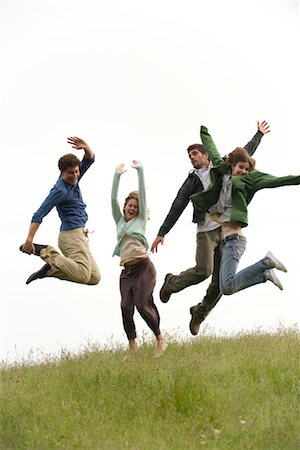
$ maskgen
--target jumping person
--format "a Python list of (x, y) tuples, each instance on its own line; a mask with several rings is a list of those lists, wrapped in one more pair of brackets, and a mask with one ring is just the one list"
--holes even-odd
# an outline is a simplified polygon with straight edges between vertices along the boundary
[(146, 226), (148, 218), (147, 211), (143, 167), (138, 161), (134, 160), (132, 167), (138, 171), (138, 191), (130, 192), (125, 201), (122, 213), (117, 199), (120, 179), (121, 175), (126, 171), (123, 164), (119, 164), (116, 168), (113, 180), (111, 199), (112, 211), (113, 217), (117, 226), (117, 244), (112, 255), (120, 256), (120, 265), (124, 267), (120, 275), (121, 309), (124, 329), (129, 342), (129, 356), (135, 355), (138, 350), (136, 339), (136, 328), (133, 318), (135, 306), (145, 321), (156, 337), (157, 343), (155, 356), (160, 356), (166, 348), (166, 344), (160, 330), (160, 317), (156, 306), (153, 300), (153, 292), (156, 281), (156, 270), (148, 255), (147, 250), (149, 245), (145, 236)]
[[(34, 214), (29, 229), (28, 235), (24, 244), (19, 247), (22, 253), (33, 254), (42, 258), (46, 263), (40, 270), (34, 273), (27, 279), (26, 284), (38, 279), (49, 277), (90, 285), (97, 285), (100, 281), (100, 274), (96, 263), (90, 251), (88, 241), (88, 231), (85, 227), (88, 217), (86, 211), (86, 205), (83, 201), (79, 185), (81, 178), (94, 162), (95, 156), (88, 144), (83, 140), (77, 137), (69, 137), (68, 142), (76, 150), (84, 149), (84, 156), (81, 162), (74, 154), (66, 154), (59, 159), (58, 164), (60, 175), (56, 183), (38, 210)], [(62, 255), (55, 249), (49, 245), (44, 245), (33, 243), (35, 235), (41, 224), (43, 219), (55, 206), (61, 220), (61, 224), (58, 242)]]
[[(194, 336), (198, 333), (200, 325), (218, 302), (221, 296), (219, 289), (219, 276), (221, 233), (221, 228), (220, 224), (211, 219), (203, 210), (193, 203), (193, 222), (197, 224), (196, 263), (195, 267), (186, 270), (177, 275), (169, 273), (165, 276), (165, 280), (160, 292), (161, 301), (165, 303), (169, 301), (171, 295), (193, 285), (200, 283), (212, 275), (212, 279), (205, 296), (199, 304), (190, 308), (191, 317), (190, 326), (190, 331)], [(158, 235), (152, 244), (151, 248), (151, 252), (157, 252), (159, 244), (163, 244), (165, 235), (171, 230), (190, 201), (192, 195), (207, 189), (210, 183), (210, 169), (212, 165), (207, 152), (205, 145), (197, 144), (193, 144), (187, 148), (189, 158), (194, 168), (179, 190), (165, 219), (159, 230)], [(249, 155), (253, 155), (259, 144), (263, 136), (270, 131), (269, 124), (265, 121), (261, 122), (257, 122), (257, 132), (245, 147)]]
[(221, 225), (222, 241), (222, 251), (219, 282), (221, 294), (230, 295), (257, 284), (263, 283), (269, 280), (282, 290), (283, 288), (274, 270), (287, 271), (286, 267), (269, 251), (263, 258), (254, 264), (236, 273), (238, 264), (246, 248), (246, 239), (243, 234), (243, 228), (248, 225), (248, 214), (247, 207), (257, 191), (266, 188), (273, 188), (283, 186), (300, 184), (300, 175), (277, 177), (255, 170), (255, 161), (249, 155), (245, 149), (238, 147), (223, 160), (220, 155), (206, 127), (201, 125), (201, 139), (208, 153), (213, 165), (210, 171), (211, 184), (204, 192), (192, 195), (193, 202), (207, 212)]

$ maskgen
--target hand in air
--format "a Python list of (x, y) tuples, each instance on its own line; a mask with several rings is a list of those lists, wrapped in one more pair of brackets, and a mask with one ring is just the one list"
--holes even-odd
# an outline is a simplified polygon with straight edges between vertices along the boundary
[(137, 160), (133, 160), (132, 163), (132, 167), (135, 168), (141, 167), (141, 165), (140, 161)]
[(264, 134), (266, 134), (270, 132), (271, 131), (268, 122), (264, 121), (260, 123), (258, 120), (257, 123), (258, 130)]
[(126, 172), (125, 165), (124, 163), (120, 163), (122, 164), (118, 164), (116, 167), (115, 172), (119, 174), (122, 174)]
[(78, 150), (83, 149), (85, 150), (88, 146), (88, 144), (82, 139), (78, 137), (74, 136), (75, 137), (71, 137), (67, 138), (67, 142), (73, 146), (71, 147)]

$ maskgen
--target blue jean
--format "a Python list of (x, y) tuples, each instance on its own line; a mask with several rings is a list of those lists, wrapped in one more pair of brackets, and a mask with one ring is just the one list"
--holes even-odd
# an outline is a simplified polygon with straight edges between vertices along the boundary
[(237, 268), (240, 260), (246, 249), (246, 238), (238, 235), (236, 239), (224, 240), (223, 244), (220, 271), (220, 276), (219, 280), (220, 286), (220, 292), (225, 295), (230, 295), (257, 284), (263, 283), (267, 281), (265, 271), (270, 269), (267, 260), (265, 258), (246, 268), (237, 273)]

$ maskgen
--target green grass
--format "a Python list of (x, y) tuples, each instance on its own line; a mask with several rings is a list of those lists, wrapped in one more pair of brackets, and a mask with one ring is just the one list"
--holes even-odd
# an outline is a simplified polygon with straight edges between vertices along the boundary
[(15, 449), (19, 450), (78, 449), (88, 450), (105, 449), (157, 450), (216, 449), (295, 450), (300, 449), (300, 345), (299, 332), (294, 330), (279, 330), (271, 335), (257, 332), (224, 338), (201, 336), (189, 342), (170, 342), (165, 354), (159, 359), (153, 358), (154, 347), (148, 343), (143, 344), (138, 355), (131, 360), (121, 361), (125, 352), (120, 349), (115, 351), (90, 349), (79, 356), (63, 355), (59, 360), (31, 366), (25, 364), (1, 369), (2, 385), (0, 402), (0, 448), (4, 450)]

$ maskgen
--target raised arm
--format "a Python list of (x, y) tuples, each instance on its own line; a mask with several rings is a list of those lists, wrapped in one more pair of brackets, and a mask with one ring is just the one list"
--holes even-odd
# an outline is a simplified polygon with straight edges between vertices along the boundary
[(250, 156), (252, 156), (255, 152), (257, 148), (260, 143), (263, 136), (271, 131), (268, 122), (264, 121), (261, 122), (257, 121), (257, 131), (255, 135), (253, 137), (244, 147), (246, 149)]
[(92, 150), (88, 144), (82, 139), (78, 137), (74, 136), (76, 137), (69, 137), (67, 140), (70, 145), (72, 145), (72, 149), (73, 148), (77, 150), (84, 150), (84, 156), (80, 164), (80, 175), (78, 179), (78, 183), (80, 181), (83, 176), (95, 161), (95, 156)]
[(224, 162), (220, 155), (219, 151), (218, 151), (214, 142), (208, 131), (207, 127), (203, 125), (201, 125), (200, 132), (200, 136), (205, 149), (209, 155), (209, 157), (213, 165), (215, 166)]
[(132, 167), (136, 169), (138, 172), (138, 195), (139, 215), (142, 217), (146, 219), (147, 213), (146, 194), (145, 189), (144, 172), (142, 164), (138, 161), (133, 159), (132, 163)]
[(118, 191), (120, 179), (121, 175), (126, 171), (124, 168), (124, 164), (118, 164), (116, 167), (112, 185), (111, 196), (111, 200), (112, 214), (115, 221), (117, 224), (122, 215), (118, 200)]
[(94, 154), (92, 150), (88, 144), (82, 139), (78, 137), (74, 136), (75, 137), (71, 137), (67, 138), (67, 141), (72, 147), (73, 148), (77, 150), (84, 150), (86, 158), (91, 159), (94, 157)]

